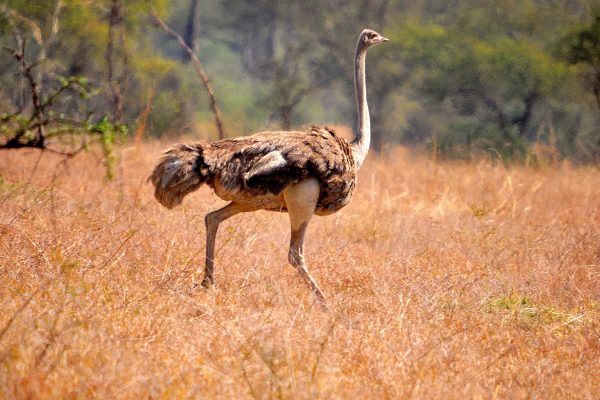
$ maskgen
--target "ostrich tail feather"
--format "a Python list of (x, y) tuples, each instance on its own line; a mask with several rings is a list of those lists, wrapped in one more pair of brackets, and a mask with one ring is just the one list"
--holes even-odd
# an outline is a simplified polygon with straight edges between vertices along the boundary
[(198, 189), (208, 178), (208, 167), (204, 161), (204, 152), (207, 145), (199, 143), (190, 145), (184, 144), (180, 144), (166, 151), (148, 179), (154, 186), (155, 190), (154, 194), (156, 199), (164, 206), (170, 209), (180, 204), (186, 195)]

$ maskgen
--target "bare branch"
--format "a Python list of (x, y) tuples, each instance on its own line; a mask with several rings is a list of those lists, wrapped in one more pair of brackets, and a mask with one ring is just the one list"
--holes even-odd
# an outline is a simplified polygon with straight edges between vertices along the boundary
[(67, 159), (73, 158), (78, 154), (85, 150), (89, 145), (88, 141), (84, 141), (77, 149), (70, 151), (65, 151), (59, 150), (49, 147), (45, 145), (42, 146), (36, 143), (30, 141), (26, 142), (11, 141), (4, 144), (0, 144), (0, 150), (11, 150), (23, 148), (35, 148), (41, 150), (41, 151), (50, 153), (65, 157)]
[(182, 37), (168, 26), (158, 15), (149, 0), (146, 0), (151, 14), (156, 24), (171, 37), (174, 38), (187, 53), (191, 60), (198, 75), (202, 81), (209, 97), (209, 104), (214, 116), (219, 138), (222, 139), (225, 137), (225, 132), (220, 112), (218, 108), (212, 85), (199, 59), (192, 49), (187, 45)]
[[(42, 106), (40, 96), (39, 85), (37, 80), (33, 73), (33, 67), (36, 65), (30, 65), (25, 58), (26, 41), (22, 39), (20, 33), (15, 29), (13, 33), (20, 49), (17, 50), (8, 48), (3, 48), (8, 52), (19, 62), (22, 74), (30, 84), (30, 87), (32, 102), (34, 109), (30, 119), (31, 122), (37, 120), (38, 122), (35, 126), (37, 132), (35, 138), (30, 140), (32, 147), (44, 148), (45, 132), (45, 122), (44, 109)], [(20, 135), (16, 135), (18, 136), (10, 140), (7, 144), (9, 144), (15, 140), (13, 139), (18, 139)]]

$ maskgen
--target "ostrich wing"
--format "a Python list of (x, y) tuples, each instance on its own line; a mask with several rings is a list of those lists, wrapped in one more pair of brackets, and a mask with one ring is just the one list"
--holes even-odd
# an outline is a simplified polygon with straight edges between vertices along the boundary
[(310, 171), (307, 168), (307, 159), (295, 157), (293, 153), (283, 147), (282, 149), (276, 149), (254, 159), (251, 167), (244, 175), (244, 186), (250, 190), (257, 190), (262, 193), (269, 192), (275, 194), (279, 194), (284, 188), (290, 184), (297, 183), (310, 175)]
[(230, 191), (243, 190), (255, 196), (271, 193), (277, 195), (286, 187), (311, 177), (317, 179), (321, 186), (321, 196), (319, 202), (319, 207), (332, 204), (337, 208), (340, 202), (345, 203), (354, 188), (355, 166), (350, 147), (346, 141), (338, 137), (331, 130), (313, 127), (306, 131), (278, 132), (264, 132), (250, 136), (223, 140), (212, 144), (213, 153), (211, 157), (214, 161), (214, 169), (221, 185)]
[(251, 181), (253, 177), (255, 177), (267, 175), (277, 170), (286, 166), (287, 161), (279, 150), (275, 150), (266, 154), (257, 160), (255, 164), (251, 168), (245, 175), (244, 178), (245, 182)]

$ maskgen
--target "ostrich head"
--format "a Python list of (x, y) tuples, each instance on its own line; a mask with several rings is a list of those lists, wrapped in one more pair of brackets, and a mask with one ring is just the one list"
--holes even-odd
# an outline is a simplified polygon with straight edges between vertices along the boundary
[(359, 42), (362, 43), (363, 47), (368, 48), (377, 44), (389, 41), (389, 40), (381, 35), (375, 31), (370, 29), (364, 29), (361, 33), (359, 38)]

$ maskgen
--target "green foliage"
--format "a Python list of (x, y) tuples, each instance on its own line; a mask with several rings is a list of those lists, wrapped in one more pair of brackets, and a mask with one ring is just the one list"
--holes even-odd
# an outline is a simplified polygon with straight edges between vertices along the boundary
[(90, 132), (99, 134), (99, 140), (104, 157), (104, 161), (106, 172), (106, 176), (108, 180), (112, 180), (114, 177), (114, 166), (116, 161), (116, 157), (114, 153), (114, 144), (119, 141), (122, 141), (126, 136), (128, 132), (128, 129), (126, 125), (111, 123), (105, 115), (100, 121), (95, 124), (88, 126)]
[[(385, 143), (402, 142), (413, 145), (434, 146), (446, 157), (468, 157), (484, 152), (515, 160), (528, 159), (532, 143), (555, 147), (558, 154), (588, 162), (597, 160), (600, 150), (600, 18), (589, 11), (589, 1), (561, 2), (529, 0), (461, 0), (450, 2), (427, 1), (410, 3), (384, 0), (362, 1), (309, 1), (290, 4), (280, 0), (201, 2), (199, 55), (214, 85), (227, 127), (236, 135), (281, 125), (326, 124), (356, 124), (352, 58), (356, 37), (366, 25), (384, 33), (392, 42), (371, 52), (368, 62), (369, 99), (375, 148)], [(6, 0), (6, 8), (14, 11), (19, 28), (29, 37), (30, 55), (46, 53), (46, 61), (35, 68), (44, 78), (44, 89), (47, 94), (69, 85), (52, 104), (53, 117), (64, 116), (82, 121), (98, 121), (92, 115), (113, 119), (114, 109), (107, 60), (111, 1), (62, 0), (57, 24), (52, 22), (57, 0), (36, 1)], [(121, 1), (123, 20), (122, 42), (114, 43), (125, 56), (116, 67), (123, 98), (123, 114), (120, 121), (129, 126), (143, 125), (151, 136), (187, 133), (212, 138), (214, 130), (206, 95), (191, 66), (181, 59), (180, 46), (152, 27), (146, 0)], [(14, 79), (15, 62), (0, 57), (0, 135), (14, 129), (27, 130), (27, 117), (12, 115), (29, 100), (21, 82)], [(188, 22), (189, 1), (156, 0), (151, 2), (161, 16), (178, 32), (183, 33)], [(0, 45), (14, 47), (11, 27), (0, 13)]]
[(586, 83), (590, 86), (591, 90), (595, 97), (599, 110), (600, 108), (600, 13), (594, 17), (592, 22), (589, 26), (580, 28), (565, 38), (566, 46), (566, 57), (569, 62), (585, 66), (584, 79)]
[(471, 153), (473, 149), (487, 149), (508, 158), (522, 158), (527, 152), (527, 142), (534, 139), (539, 126), (535, 126), (536, 108), (552, 112), (546, 99), (561, 95), (562, 85), (569, 80), (570, 70), (564, 62), (555, 59), (536, 43), (526, 39), (516, 39), (502, 35), (487, 37), (483, 40), (455, 27), (446, 27), (432, 23), (423, 23), (418, 20), (403, 24), (395, 33), (399, 40), (394, 45), (399, 61), (406, 65), (412, 80), (412, 90), (419, 96), (426, 96), (425, 105), (444, 115), (443, 125), (431, 126), (439, 138), (440, 150), (454, 154)]
[(583, 28), (579, 31), (572, 35), (569, 49), (569, 59), (573, 62), (583, 62), (597, 66), (600, 62), (600, 15), (596, 15), (592, 23), (588, 26)]
[(176, 132), (182, 127), (181, 123), (183, 114), (180, 103), (177, 100), (173, 91), (164, 91), (156, 96), (153, 101), (153, 111), (149, 118), (148, 125), (151, 133), (156, 136), (169, 133), (174, 134), (182, 132)]
[(581, 324), (582, 315), (575, 313), (565, 312), (552, 307), (538, 304), (528, 297), (515, 293), (511, 293), (510, 295), (492, 300), (488, 302), (484, 305), (484, 311), (489, 314), (504, 314), (507, 319), (513, 319), (519, 322), (526, 328), (531, 328), (535, 326), (540, 326), (549, 327), (553, 330), (570, 330), (577, 329)]

